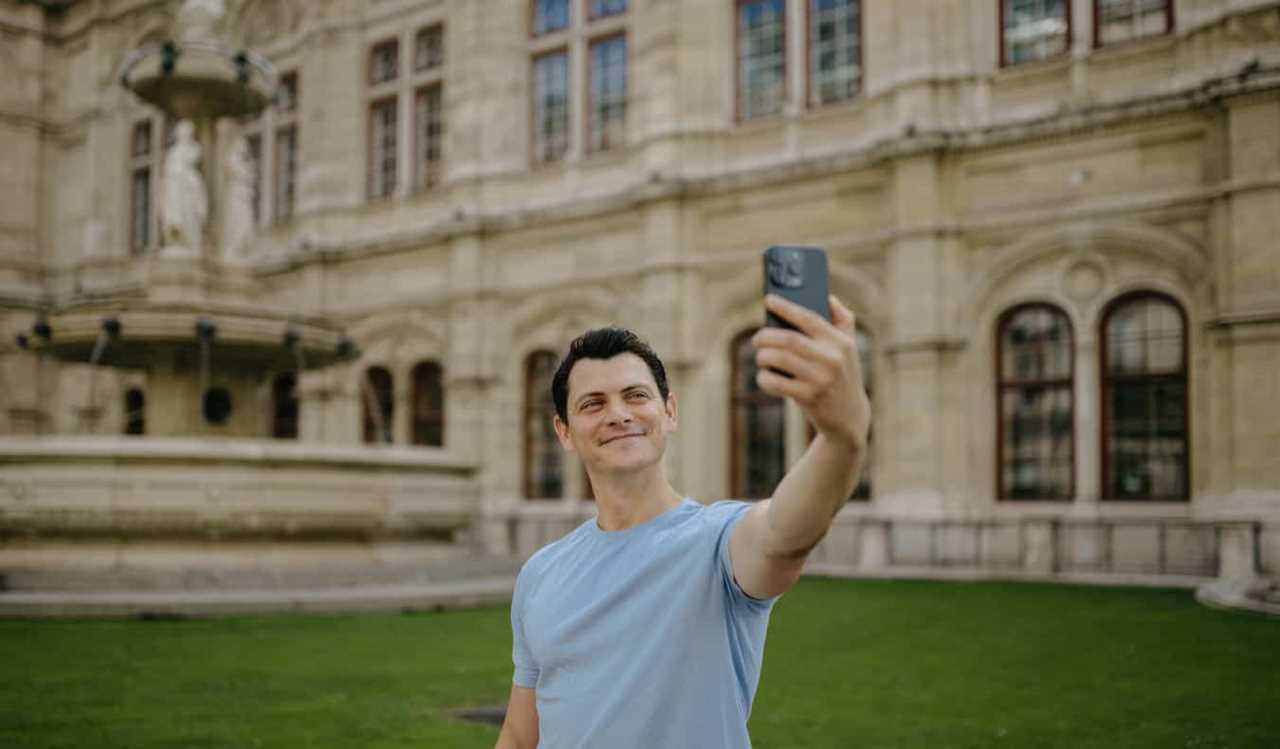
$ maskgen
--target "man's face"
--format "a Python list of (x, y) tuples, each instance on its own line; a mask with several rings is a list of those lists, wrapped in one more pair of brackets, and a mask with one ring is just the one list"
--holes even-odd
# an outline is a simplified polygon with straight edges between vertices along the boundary
[(567, 425), (555, 416), (555, 427), (563, 447), (577, 452), (588, 469), (605, 472), (628, 472), (648, 468), (660, 462), (664, 453), (667, 437), (676, 430), (676, 408), (674, 396), (663, 402), (652, 374), (645, 362), (637, 355), (627, 352), (608, 359), (582, 359), (575, 363), (568, 378)]

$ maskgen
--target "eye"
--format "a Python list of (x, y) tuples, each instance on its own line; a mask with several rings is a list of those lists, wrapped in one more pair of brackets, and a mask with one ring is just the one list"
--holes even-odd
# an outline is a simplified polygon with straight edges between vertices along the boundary
[(633, 391), (626, 396), (632, 400), (639, 400), (648, 398), (648, 394), (641, 391)]
[(592, 410), (600, 406), (601, 401), (597, 400), (590, 400), (583, 403), (580, 407), (580, 411), (585, 411)]

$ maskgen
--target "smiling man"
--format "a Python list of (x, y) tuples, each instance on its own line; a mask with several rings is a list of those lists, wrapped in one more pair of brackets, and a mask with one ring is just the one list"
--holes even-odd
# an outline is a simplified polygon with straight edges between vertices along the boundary
[(832, 296), (832, 321), (772, 295), (765, 306), (799, 330), (764, 328), (754, 336), (759, 387), (767, 393), (795, 400), (815, 428), (816, 437), (766, 501), (721, 501), (706, 505), (681, 496), (667, 480), (662, 458), (678, 423), (676, 396), (669, 391), (664, 366), (652, 349), (632, 332), (615, 328), (595, 329), (573, 341), (553, 380), (554, 425), (563, 448), (578, 453), (592, 482), (598, 515), (532, 556), (519, 573), (512, 605), (514, 678), (509, 707), (496, 749), (588, 749), (740, 749), (750, 746), (746, 725), (760, 673), (771, 604), (797, 581), (808, 553), (821, 541), (855, 484), (866, 446), (870, 415), (855, 344), (853, 315)]

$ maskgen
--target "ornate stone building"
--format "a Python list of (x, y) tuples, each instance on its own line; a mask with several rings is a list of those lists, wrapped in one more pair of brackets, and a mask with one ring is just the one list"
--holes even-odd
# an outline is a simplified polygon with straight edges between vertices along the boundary
[[(669, 467), (676, 487), (699, 499), (764, 496), (808, 439), (799, 413), (753, 392), (744, 335), (761, 322), (761, 251), (772, 243), (821, 245), (829, 252), (833, 290), (857, 313), (875, 414), (870, 470), (813, 567), (870, 574), (998, 574), (1084, 579), (1192, 580), (1277, 572), (1280, 542), (1280, 2), (1220, 0), (229, 0), (223, 18), (233, 39), (272, 61), (280, 83), (275, 105), (256, 120), (223, 123), (224, 144), (242, 135), (252, 169), (254, 229), (217, 283), (273, 324), (324, 317), (358, 345), (355, 359), (296, 373), (287, 356), (232, 392), (229, 418), (196, 418), (197, 388), (156, 388), (137, 369), (91, 367), (40, 354), (38, 325), (83, 310), (119, 316), (128, 339), (133, 301), (178, 275), (159, 250), (160, 163), (172, 126), (117, 83), (130, 50), (166, 39), (177, 4), (144, 0), (0, 2), (0, 328), (1, 522), (11, 538), (145, 524), (146, 501), (121, 521), (131, 487), (155, 486), (156, 462), (187, 467), (206, 493), (168, 505), (178, 526), (290, 537), (299, 527), (369, 538), (415, 525), (415, 511), (467, 519), (443, 523), (454, 545), (494, 554), (526, 553), (592, 512), (583, 470), (554, 443), (545, 388), (557, 356), (583, 328), (615, 322), (643, 333), (666, 360), (682, 416)], [(57, 475), (100, 475), (116, 489), (58, 488)]]

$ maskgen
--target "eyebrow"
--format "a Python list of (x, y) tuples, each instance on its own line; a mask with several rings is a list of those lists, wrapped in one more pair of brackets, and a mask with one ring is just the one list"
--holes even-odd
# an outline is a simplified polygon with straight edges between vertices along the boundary
[[(593, 397), (606, 395), (605, 391), (594, 391), (584, 394), (575, 400), (575, 407), (579, 407), (587, 399)], [(649, 386), (643, 383), (637, 383), (623, 387), (619, 392), (626, 394), (627, 392), (639, 389), (647, 392), (651, 392)]]

